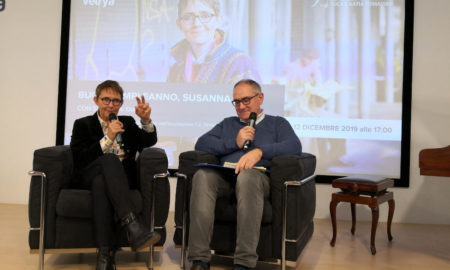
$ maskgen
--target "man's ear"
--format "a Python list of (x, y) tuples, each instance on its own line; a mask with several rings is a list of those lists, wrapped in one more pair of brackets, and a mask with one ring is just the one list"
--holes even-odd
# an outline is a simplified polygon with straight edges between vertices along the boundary
[(264, 100), (264, 93), (260, 93), (259, 98), (260, 102), (260, 106), (263, 102)]
[(98, 106), (98, 100), (97, 96), (94, 96), (93, 100), (96, 105)]
[(181, 26), (181, 22), (179, 18), (176, 20), (176, 23), (179, 29), (182, 30)]

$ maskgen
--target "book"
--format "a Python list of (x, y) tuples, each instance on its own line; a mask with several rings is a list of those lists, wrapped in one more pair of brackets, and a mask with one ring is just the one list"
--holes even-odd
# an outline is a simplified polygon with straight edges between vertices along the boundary
[[(192, 165), (195, 167), (208, 167), (213, 168), (226, 170), (230, 171), (234, 171), (237, 163), (230, 162), (226, 162), (222, 165), (206, 163), (200, 163)], [(266, 168), (262, 166), (255, 166), (254, 169), (257, 169), (263, 172), (268, 172), (267, 168)]]
[[(223, 166), (224, 167), (231, 168), (235, 169), (237, 164), (238, 163), (230, 162), (225, 162)], [(262, 166), (254, 166), (254, 169), (261, 170), (259, 171), (266, 172), (267, 170), (268, 169)]]

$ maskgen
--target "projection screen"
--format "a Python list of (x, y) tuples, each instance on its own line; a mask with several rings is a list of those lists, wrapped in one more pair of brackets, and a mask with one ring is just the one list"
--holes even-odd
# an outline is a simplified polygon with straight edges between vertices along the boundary
[[(124, 89), (124, 103), (119, 114), (132, 115), (139, 121), (134, 112), (135, 97), (143, 95), (152, 108), (151, 116), (158, 130), (158, 147), (164, 148), (169, 159), (169, 168), (176, 169), (178, 165), (178, 156), (182, 151), (193, 150), (196, 139), (225, 117), (235, 115), (235, 110), (231, 103), (234, 83), (243, 78), (250, 78), (260, 82), (265, 98), (262, 107), (267, 114), (284, 116), (291, 124), (302, 143), (303, 151), (317, 155), (317, 175), (334, 176), (360, 174), (380, 175), (398, 179), (401, 175), (402, 140), (409, 139), (403, 132), (408, 132), (409, 120), (405, 123), (405, 27), (406, 5), (404, 0), (250, 0), (190, 1), (179, 10), (178, 0), (74, 0), (65, 2), (70, 8), (70, 23), (67, 40), (66, 67), (67, 73), (61, 72), (65, 94), (63, 128), (58, 124), (58, 132), (63, 133), (63, 144), (69, 144), (74, 120), (95, 113), (96, 107), (93, 101), (96, 86), (105, 79), (118, 80)], [(209, 47), (204, 54), (196, 52), (197, 43), (201, 38)], [(203, 31), (214, 34), (209, 42)]]

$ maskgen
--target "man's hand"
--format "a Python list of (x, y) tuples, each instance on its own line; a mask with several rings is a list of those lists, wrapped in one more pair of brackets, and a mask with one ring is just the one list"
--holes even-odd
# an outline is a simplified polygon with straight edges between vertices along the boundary
[(146, 103), (145, 100), (144, 96), (142, 94), (141, 99), (138, 97), (136, 97), (137, 102), (137, 106), (135, 106), (135, 109), (136, 115), (140, 117), (142, 123), (146, 124), (150, 122), (151, 106), (150, 108), (149, 103)]
[(107, 135), (110, 140), (114, 140), (116, 136), (116, 134), (120, 132), (124, 132), (123, 125), (123, 123), (118, 120), (114, 120), (114, 121), (108, 123), (108, 130)]
[(235, 170), (235, 174), (237, 174), (241, 171), (247, 169), (252, 169), (256, 163), (260, 161), (262, 157), (262, 150), (259, 148), (255, 148), (247, 153), (241, 157), (236, 166)]
[(255, 131), (254, 127), (246, 126), (242, 128), (241, 128), (236, 138), (236, 143), (240, 149), (242, 149), (244, 145), (245, 141), (249, 140), (253, 142)]

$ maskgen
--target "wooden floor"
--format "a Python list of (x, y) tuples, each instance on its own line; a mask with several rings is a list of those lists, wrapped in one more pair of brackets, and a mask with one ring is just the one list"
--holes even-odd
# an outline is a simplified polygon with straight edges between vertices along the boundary
[[(296, 262), (288, 263), (289, 270), (298, 269), (306, 270), (313, 269), (378, 269), (387, 269), (428, 270), (435, 269), (450, 270), (450, 226), (430, 225), (398, 224), (394, 223), (392, 227), (393, 241), (388, 243), (386, 232), (386, 223), (379, 223), (376, 240), (377, 254), (372, 256), (369, 248), (370, 236), (370, 222), (358, 222), (356, 226), (356, 233), (352, 237), (350, 233), (350, 221), (338, 221), (338, 234), (335, 248), (328, 245), (331, 238), (331, 222), (327, 220), (315, 220), (315, 233), (311, 240)], [(27, 238), (29, 229), (26, 205), (18, 205), (0, 204), (0, 269), (10, 270), (19, 269), (23, 270), (32, 269), (38, 269), (38, 255), (29, 253)], [(45, 256), (45, 269), (95, 269), (95, 254), (53, 254)], [(168, 226), (168, 237), (163, 251), (155, 253), (155, 269), (179, 269), (180, 251), (174, 247), (172, 240), (173, 228), (173, 215), (169, 215)], [(147, 252), (137, 254), (125, 251), (119, 253), (117, 257), (118, 269), (146, 269)], [(214, 256), (211, 269), (232, 269), (232, 259)], [(275, 264), (260, 262), (256, 268), (268, 270), (280, 268)]]

